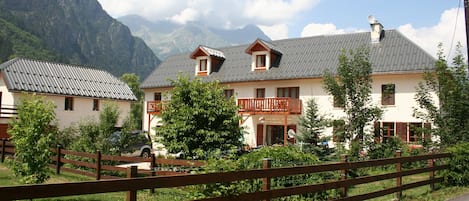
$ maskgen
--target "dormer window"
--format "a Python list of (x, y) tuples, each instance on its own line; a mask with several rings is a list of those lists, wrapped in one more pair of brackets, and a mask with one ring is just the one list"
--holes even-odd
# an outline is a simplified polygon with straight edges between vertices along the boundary
[(266, 66), (266, 55), (264, 54), (260, 55), (256, 55), (256, 68), (265, 68)]
[(204, 46), (200, 46), (194, 51), (193, 51), (190, 57), (196, 60), (195, 71), (195, 75), (198, 76), (207, 76), (211, 74), (213, 72), (217, 70), (217, 69), (225, 59), (223, 52), (210, 48)]
[(265, 41), (258, 39), (247, 48), (245, 52), (251, 55), (252, 55), (252, 62), (251, 67), (252, 71), (261, 71), (268, 70), (272, 67), (278, 65), (279, 60), (281, 55), (281, 52), (275, 49), (275, 46)]
[(199, 72), (207, 72), (207, 63), (208, 63), (207, 59), (201, 59), (199, 62)]

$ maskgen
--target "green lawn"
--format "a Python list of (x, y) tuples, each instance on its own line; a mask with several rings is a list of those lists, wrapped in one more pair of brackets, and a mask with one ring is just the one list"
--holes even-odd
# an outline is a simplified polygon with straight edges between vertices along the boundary
[[(429, 185), (409, 190), (403, 192), (403, 200), (410, 201), (444, 201), (469, 192), (469, 187), (462, 188), (461, 187), (442, 188), (430, 193)], [(169, 189), (156, 189), (155, 194), (150, 194), (148, 190), (139, 191), (137, 196), (139, 201), (175, 201), (190, 200), (190, 196), (188, 192), (184, 191), (184, 188), (173, 188)], [(117, 193), (111, 193), (87, 195), (63, 197), (43, 199), (35, 199), (35, 201), (57, 201), (61, 200), (72, 201), (124, 201), (126, 196), (125, 192), (119, 192)], [(349, 195), (356, 195), (362, 193), (375, 191), (385, 189), (383, 188), (395, 186), (395, 180), (386, 180), (368, 184), (358, 185), (353, 188), (349, 189)], [(48, 180), (47, 183), (58, 183), (82, 181), (91, 181), (93, 178), (68, 173), (64, 173), (60, 175), (53, 174), (51, 179)], [(20, 185), (9, 169), (2, 164), (0, 164), (0, 186), (7, 186)], [(403, 184), (425, 179), (429, 176), (426, 174), (419, 174), (421, 175), (416, 175), (404, 177)], [(396, 197), (394, 194), (372, 199), (374, 201), (387, 201), (392, 200)]]

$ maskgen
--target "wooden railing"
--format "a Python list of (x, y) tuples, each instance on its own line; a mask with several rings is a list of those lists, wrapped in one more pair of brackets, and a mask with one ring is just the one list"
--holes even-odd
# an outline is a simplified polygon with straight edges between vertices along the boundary
[(16, 117), (17, 115), (17, 109), (15, 105), (1, 105), (0, 108), (0, 118), (9, 118)]
[(302, 104), (301, 99), (285, 98), (251, 98), (247, 99), (238, 99), (239, 113), (258, 114), (272, 114), (276, 113), (291, 114), (301, 114)]
[[(107, 174), (110, 171), (118, 172), (121, 175), (125, 175), (127, 168), (117, 166), (117, 164), (133, 163), (148, 163), (148, 169), (140, 169), (137, 173), (149, 176), (162, 175), (184, 175), (195, 168), (199, 168), (205, 164), (205, 161), (189, 160), (174, 159), (156, 158), (154, 154), (149, 158), (108, 155), (101, 154), (99, 150), (95, 153), (86, 153), (63, 149), (59, 146), (56, 148), (50, 150), (56, 155), (50, 158), (53, 163), (49, 166), (57, 171), (55, 172), (59, 174), (63, 171), (97, 178), (95, 180), (106, 179), (110, 179), (121, 178), (118, 176), (114, 176)], [(14, 145), (6, 139), (2, 139), (0, 143), (0, 151), (1, 161), (3, 164), (5, 157), (14, 157)], [(69, 164), (68, 167), (64, 165)], [(108, 165), (110, 164), (116, 164), (116, 165)]]
[[(249, 170), (228, 172), (222, 172), (203, 174), (182, 175), (172, 176), (161, 176), (141, 178), (131, 178), (99, 181), (53, 184), (28, 185), (18, 186), (0, 187), (0, 194), (3, 200), (28, 199), (90, 194), (124, 191), (127, 191), (127, 200), (132, 201), (136, 200), (136, 190), (159, 188), (167, 188), (203, 184), (221, 183), (262, 178), (263, 183), (263, 187), (262, 191), (247, 193), (242, 193), (234, 196), (200, 199), (204, 201), (215, 200), (269, 200), (274, 198), (320, 192), (328, 190), (340, 189), (341, 197), (335, 200), (364, 200), (382, 196), (389, 194), (396, 193), (396, 196), (399, 200), (403, 190), (409, 189), (425, 185), (430, 185), (432, 191), (435, 183), (441, 182), (444, 178), (436, 177), (435, 171), (446, 169), (450, 166), (443, 164), (434, 164), (437, 159), (450, 157), (451, 155), (447, 153), (431, 154), (415, 156), (401, 157), (398, 151), (395, 158), (373, 160), (354, 162), (347, 162), (346, 156), (342, 162), (310, 166), (285, 167), (281, 168), (271, 168), (269, 160), (264, 160), (264, 169)], [(326, 182), (318, 184), (307, 184), (299, 186), (271, 189), (270, 184), (272, 178), (293, 175), (317, 173), (329, 171), (341, 171), (341, 177), (336, 180)], [(389, 179), (396, 179), (396, 186), (389, 186), (385, 189), (373, 192), (367, 192), (362, 194), (350, 196), (347, 195), (347, 189), (356, 185), (374, 182)], [(377, 167), (385, 165), (395, 165), (396, 168), (394, 172), (380, 174), (355, 178), (347, 178), (348, 172), (358, 168)], [(402, 177), (418, 174), (429, 173), (428, 179), (403, 184)], [(428, 161), (427, 167), (406, 170), (402, 170), (402, 163), (417, 162), (420, 161)]]

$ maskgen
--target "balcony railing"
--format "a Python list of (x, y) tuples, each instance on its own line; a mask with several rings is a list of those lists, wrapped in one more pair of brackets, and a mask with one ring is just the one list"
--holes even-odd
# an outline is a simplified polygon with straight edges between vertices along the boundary
[(16, 105), (1, 105), (0, 110), (0, 118), (12, 118), (17, 116), (17, 110)]
[(248, 99), (238, 99), (238, 106), (240, 107), (239, 111), (240, 113), (257, 114), (301, 114), (302, 103), (300, 99), (286, 98), (250, 98)]
[(150, 114), (160, 114), (162, 110), (163, 106), (162, 101), (148, 101), (147, 104), (147, 113)]

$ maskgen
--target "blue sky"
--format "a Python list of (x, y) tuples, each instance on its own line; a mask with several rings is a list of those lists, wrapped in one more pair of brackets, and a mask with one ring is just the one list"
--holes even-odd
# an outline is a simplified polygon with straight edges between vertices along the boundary
[(203, 22), (209, 26), (228, 29), (240, 28), (248, 24), (254, 24), (261, 28), (272, 40), (330, 34), (336, 34), (369, 31), (368, 16), (373, 15), (378, 21), (382, 23), (385, 29), (396, 29), (423, 48), (431, 55), (435, 57), (438, 43), (442, 42), (447, 55), (451, 55), (449, 51), (454, 52), (454, 46), (459, 40), (463, 45), (464, 54), (466, 47), (463, 0), (124, 0), (98, 0), (109, 14), (115, 18), (130, 14), (138, 14), (152, 21), (165, 20), (183, 24), (192, 21)]

